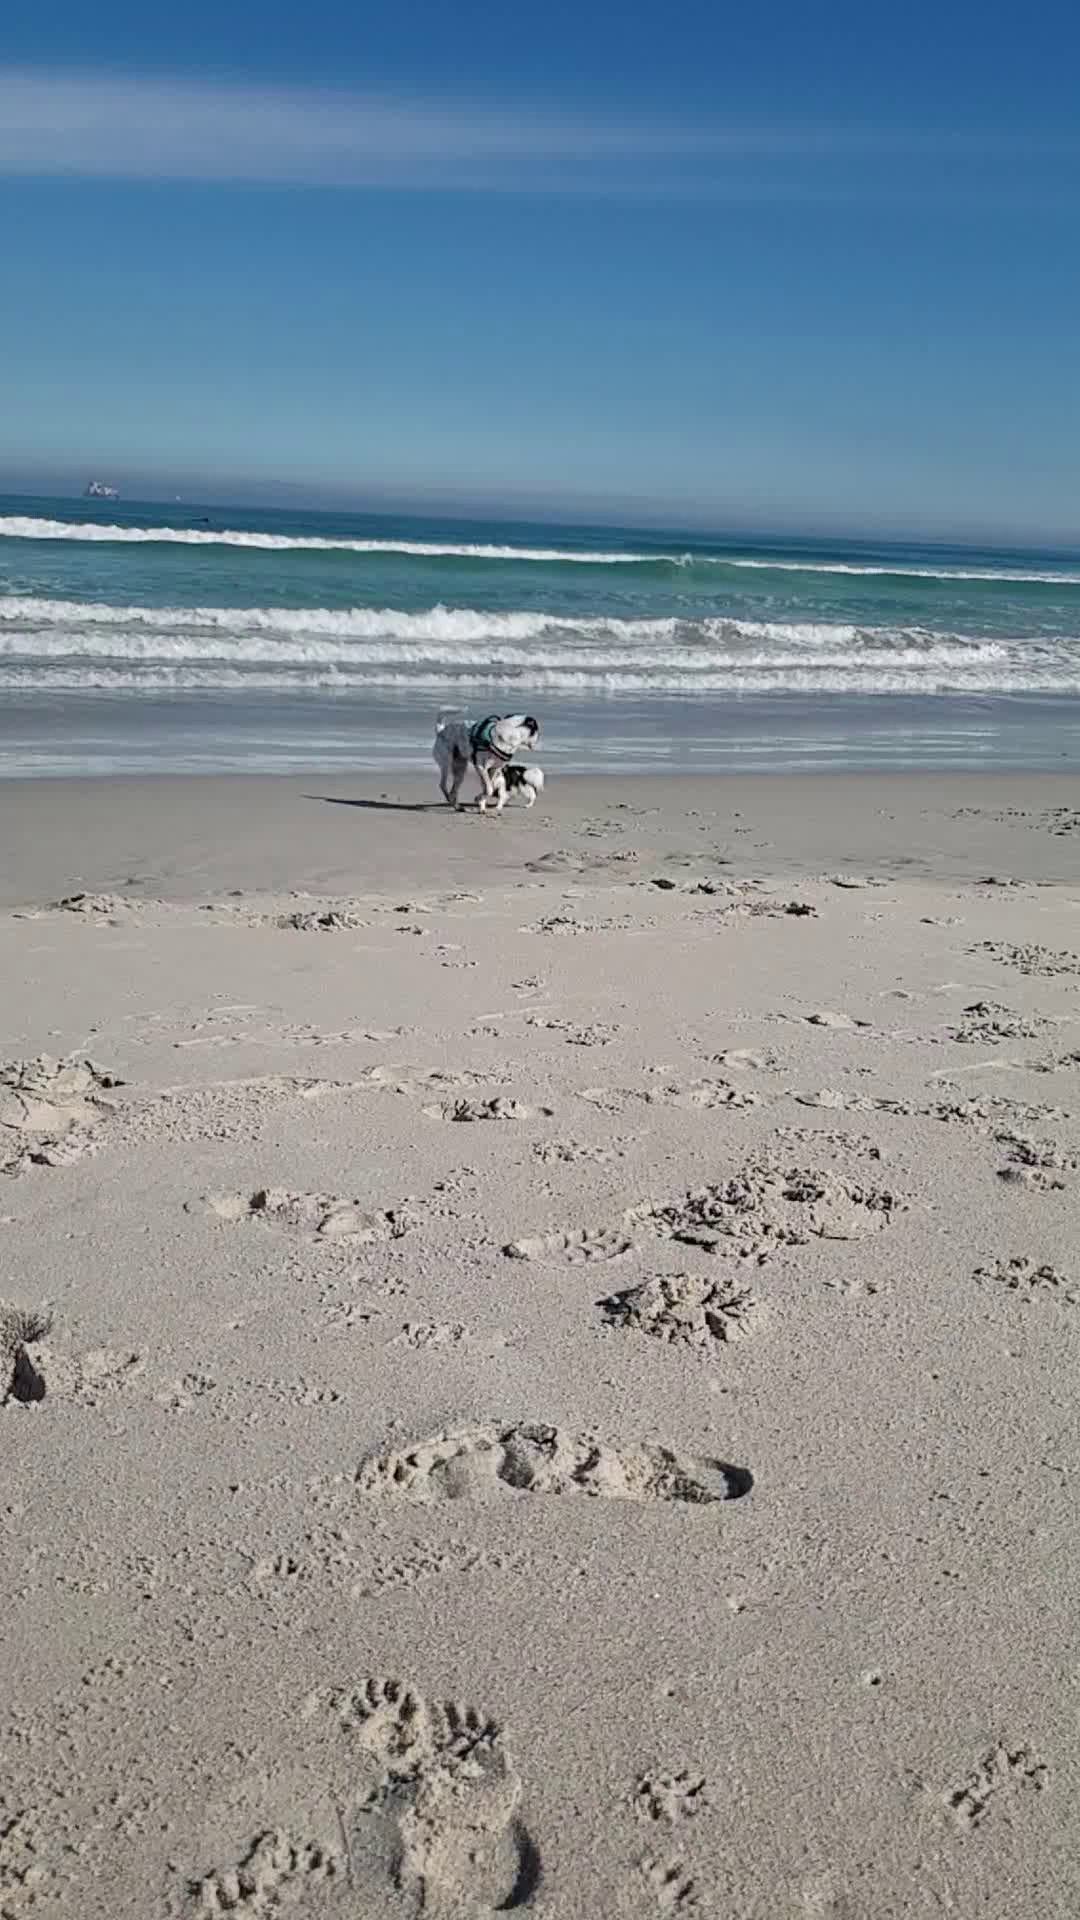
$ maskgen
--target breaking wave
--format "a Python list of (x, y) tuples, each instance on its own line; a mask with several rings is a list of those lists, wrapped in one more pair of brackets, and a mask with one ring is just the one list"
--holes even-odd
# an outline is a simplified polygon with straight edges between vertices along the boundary
[(221, 691), (281, 693), (327, 692), (345, 694), (391, 688), (437, 696), (491, 693), (500, 689), (587, 695), (633, 694), (639, 696), (761, 693), (914, 694), (1080, 694), (1080, 669), (1071, 673), (1047, 672), (1038, 677), (1005, 667), (995, 671), (938, 667), (934, 672), (917, 674), (876, 665), (869, 669), (838, 663), (757, 662), (749, 659), (732, 663), (725, 671), (665, 672), (530, 666), (493, 672), (478, 668), (412, 672), (359, 670), (340, 667), (249, 671), (221, 664), (172, 666), (156, 663), (141, 669), (55, 665), (33, 669), (19, 665), (3, 671), (0, 682), (7, 691), (100, 691), (130, 693)]
[(94, 541), (106, 543), (179, 544), (202, 546), (233, 546), (270, 551), (340, 551), (371, 554), (396, 554), (424, 557), (615, 565), (649, 563), (657, 559), (678, 565), (682, 556), (626, 552), (516, 547), (511, 545), (434, 543), (401, 539), (379, 540), (324, 536), (288, 535), (239, 529), (183, 528), (169, 526), (143, 527), (62, 521), (22, 516), (0, 516), (0, 537), (34, 540)]
[(826, 621), (594, 617), (578, 619), (535, 611), (488, 612), (439, 604), (416, 613), (389, 608), (147, 607), (12, 595), (0, 598), (0, 686), (7, 689), (228, 690), (406, 688), (438, 695), (500, 686), (569, 692), (661, 694), (756, 691), (935, 692), (1080, 692), (1080, 640), (1066, 636), (999, 638), (910, 626), (870, 626)]
[(947, 581), (1080, 586), (1080, 572), (993, 567), (935, 566), (791, 557), (747, 556), (690, 551), (676, 552), (534, 547), (503, 544), (440, 542), (284, 534), (243, 529), (105, 524), (16, 515), (0, 517), (0, 538), (43, 541), (189, 545), (199, 547), (234, 547), (271, 552), (338, 552), (372, 556), (404, 556), (420, 559), (533, 564), (694, 570), (707, 569), (711, 578), (721, 569), (813, 575), (834, 575)]

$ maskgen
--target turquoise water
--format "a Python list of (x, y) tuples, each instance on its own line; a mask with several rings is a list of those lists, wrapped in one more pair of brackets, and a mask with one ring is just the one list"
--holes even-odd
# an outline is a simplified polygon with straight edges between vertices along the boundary
[(766, 765), (1059, 765), (1080, 748), (1080, 553), (705, 537), (670, 531), (182, 507), (176, 504), (0, 498), (0, 773), (427, 766), (435, 710), (528, 707), (542, 717), (549, 766)]

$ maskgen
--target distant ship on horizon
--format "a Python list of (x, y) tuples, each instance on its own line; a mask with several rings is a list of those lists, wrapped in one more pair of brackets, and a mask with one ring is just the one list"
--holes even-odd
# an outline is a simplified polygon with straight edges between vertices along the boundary
[(118, 489), (99, 480), (93, 479), (86, 486), (83, 497), (116, 500), (120, 497)]

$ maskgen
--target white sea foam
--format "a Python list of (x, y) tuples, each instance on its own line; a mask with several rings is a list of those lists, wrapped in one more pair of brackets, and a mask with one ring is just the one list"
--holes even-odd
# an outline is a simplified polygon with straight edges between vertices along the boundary
[(689, 678), (753, 666), (777, 672), (810, 666), (865, 672), (875, 665), (917, 672), (1006, 661), (1046, 664), (1050, 656), (1030, 643), (1012, 643), (912, 627), (861, 627), (845, 623), (740, 620), (715, 617), (698, 620), (557, 617), (529, 611), (492, 612), (439, 605), (425, 610), (250, 607), (158, 608), (12, 596), (0, 597), (0, 662), (90, 659), (105, 661), (231, 666), (344, 667), (376, 684), (386, 668), (472, 673), (486, 680), (548, 671), (592, 675), (621, 670), (642, 678), (674, 672)]
[(595, 617), (575, 619), (526, 610), (497, 611), (440, 605), (410, 612), (392, 608), (152, 607), (0, 595), (0, 691), (107, 690), (115, 693), (249, 690), (290, 692), (401, 689), (445, 699), (504, 688), (566, 694), (693, 695), (773, 692), (938, 693), (1080, 693), (1080, 639), (1064, 636), (996, 638), (910, 626), (860, 626), (847, 622)]
[(911, 668), (922, 674), (933, 667), (954, 667), (963, 671), (1007, 657), (1003, 649), (991, 643), (969, 648), (950, 646), (843, 649), (813, 653), (734, 647), (693, 651), (683, 648), (631, 649), (554, 647), (397, 645), (372, 641), (350, 646), (310, 639), (293, 643), (239, 635), (229, 646), (172, 635), (132, 634), (106, 636), (71, 628), (63, 634), (28, 637), (0, 633), (0, 663), (92, 659), (108, 662), (296, 666), (342, 666), (377, 682), (380, 668), (444, 668), (449, 672), (470, 672), (487, 680), (504, 673), (519, 676), (546, 669), (594, 676), (609, 669), (630, 671), (644, 682), (650, 674), (680, 672), (688, 681), (722, 669), (725, 673), (743, 666), (759, 666), (777, 672), (788, 669), (836, 667), (862, 673), (876, 665)]
[(881, 645), (934, 646), (944, 641), (961, 646), (993, 645), (980, 639), (918, 627), (872, 627), (840, 622), (760, 621), (718, 615), (694, 619), (670, 616), (630, 619), (613, 616), (578, 617), (528, 611), (495, 611), (439, 605), (413, 612), (393, 608), (165, 607), (58, 600), (10, 595), (0, 597), (0, 647), (5, 630), (18, 628), (37, 635), (74, 628), (101, 630), (136, 628), (152, 633), (219, 634), (227, 637), (257, 634), (335, 638), (350, 641), (377, 640), (491, 643), (555, 639), (598, 639), (629, 646), (678, 638), (683, 645), (723, 643), (742, 638), (804, 646)]
[(53, 600), (47, 598), (0, 596), (0, 630), (9, 625), (39, 626), (48, 629), (72, 626), (110, 628), (142, 627), (153, 631), (218, 632), (231, 636), (261, 632), (293, 636), (301, 634), (361, 639), (393, 638), (408, 641), (530, 640), (549, 632), (617, 633), (628, 641), (673, 633), (679, 623), (672, 618), (631, 620), (596, 618), (582, 621), (529, 611), (492, 612), (441, 605), (411, 613), (393, 608), (164, 607)]
[(278, 534), (250, 530), (163, 526), (152, 527), (65, 521), (29, 516), (0, 516), (0, 536), (14, 539), (236, 547), (273, 552), (314, 551), (413, 556), (419, 558), (616, 566), (665, 564), (682, 569), (699, 566), (796, 573), (997, 583), (1080, 585), (1080, 572), (1067, 571), (911, 565), (729, 555), (691, 551), (679, 553), (596, 550), (475, 543), (447, 543)]
[(930, 648), (943, 644), (966, 648), (996, 647), (998, 642), (921, 627), (863, 626), (841, 622), (762, 621), (721, 616), (692, 619), (670, 616), (630, 619), (614, 616), (575, 617), (526, 610), (497, 611), (440, 605), (414, 612), (392, 608), (166, 607), (0, 595), (0, 640), (6, 629), (21, 628), (35, 638), (73, 627), (102, 632), (134, 628), (153, 634), (221, 635), (224, 640), (257, 634), (335, 638), (345, 641), (456, 642), (526, 642), (545, 638), (603, 640), (629, 646), (678, 639), (682, 645), (727, 644), (737, 638), (807, 647), (876, 646)]
[(931, 568), (897, 564), (875, 564), (738, 557), (730, 557), (716, 563), (739, 568), (783, 572), (926, 579), (946, 581), (1070, 585), (1080, 585), (1080, 573), (1060, 571), (982, 569), (951, 567)]
[(266, 672), (218, 663), (171, 665), (157, 662), (137, 668), (59, 664), (6, 667), (0, 682), (7, 691), (99, 691), (121, 694), (221, 692), (302, 694), (317, 691), (357, 696), (376, 690), (400, 690), (434, 700), (448, 696), (478, 697), (515, 688), (564, 695), (702, 696), (759, 693), (905, 694), (909, 695), (1080, 694), (1080, 672), (1046, 669), (1037, 674), (1006, 667), (939, 667), (930, 673), (898, 670), (879, 662), (868, 668), (830, 664), (756, 663), (747, 660), (717, 672), (593, 670), (530, 666), (516, 670), (485, 671), (480, 667), (413, 672), (309, 666)]
[(342, 551), (373, 554), (382, 553), (427, 557), (616, 565), (666, 559), (678, 564), (684, 556), (622, 552), (517, 547), (510, 545), (433, 543), (403, 540), (368, 540), (343, 537), (293, 536), (238, 529), (180, 528), (170, 526), (148, 527), (70, 522), (23, 516), (4, 516), (0, 518), (0, 537), (38, 540), (89, 541), (112, 543), (171, 543), (200, 546), (233, 546), (269, 551)]

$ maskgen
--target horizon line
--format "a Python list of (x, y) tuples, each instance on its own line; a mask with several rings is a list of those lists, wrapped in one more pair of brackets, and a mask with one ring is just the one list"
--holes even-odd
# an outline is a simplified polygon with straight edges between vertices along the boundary
[(668, 509), (634, 497), (592, 503), (586, 498), (565, 497), (562, 505), (548, 496), (500, 496), (513, 510), (501, 512), (496, 502), (475, 494), (458, 498), (440, 491), (389, 494), (378, 505), (360, 491), (340, 496), (333, 502), (317, 489), (294, 488), (296, 498), (275, 502), (246, 497), (226, 481), (224, 494), (156, 496), (123, 493), (114, 501), (87, 496), (84, 490), (45, 490), (0, 486), (0, 498), (10, 501), (53, 501), (127, 510), (144, 507), (250, 511), (256, 513), (350, 515), (378, 518), (452, 519), (479, 524), (562, 526), (569, 530), (596, 528), (664, 534), (679, 531), (723, 544), (735, 539), (826, 541), (836, 544), (913, 545), (975, 550), (985, 546), (1046, 553), (1080, 554), (1080, 541), (1054, 529), (1036, 532), (987, 523), (942, 522), (934, 527), (896, 520), (860, 522), (857, 516), (820, 521), (790, 510), (771, 521), (756, 516), (745, 521), (689, 504)]

